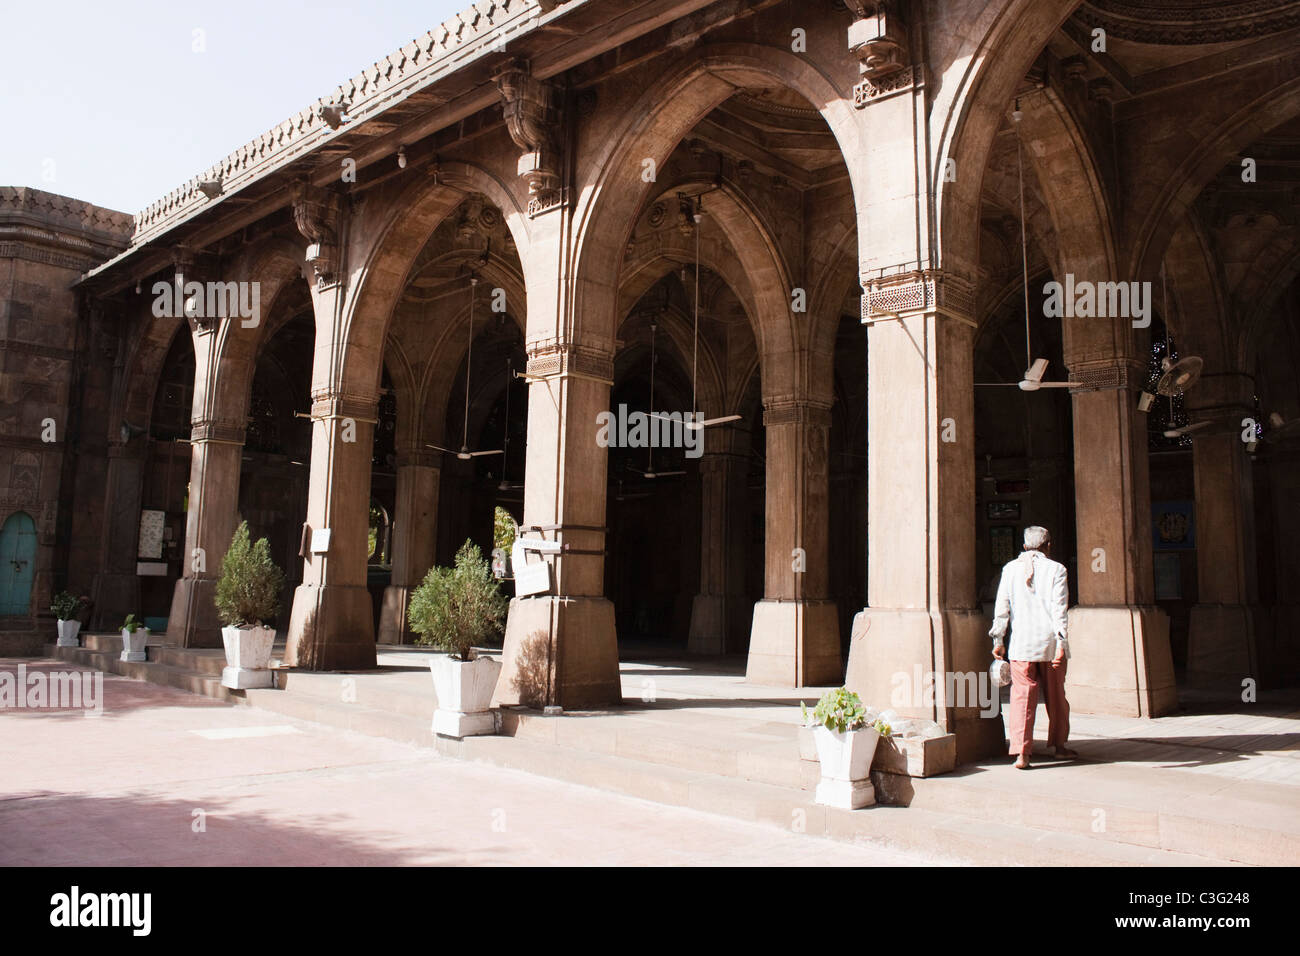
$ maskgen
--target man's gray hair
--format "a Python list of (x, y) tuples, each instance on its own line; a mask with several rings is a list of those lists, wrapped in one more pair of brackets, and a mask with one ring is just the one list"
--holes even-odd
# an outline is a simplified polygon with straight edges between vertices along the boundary
[(1051, 541), (1050, 534), (1047, 529), (1039, 526), (1030, 526), (1025, 529), (1023, 538), (1024, 550), (1040, 550)]

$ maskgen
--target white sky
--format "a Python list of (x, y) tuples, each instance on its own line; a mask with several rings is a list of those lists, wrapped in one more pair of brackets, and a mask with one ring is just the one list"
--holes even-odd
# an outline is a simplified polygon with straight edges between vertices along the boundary
[[(5, 4), (0, 32), (0, 185), (35, 187), (129, 213), (136, 212), (414, 38), (471, 5), (471, 0), (185, 0), (13, 0)], [(195, 29), (204, 30), (205, 52), (194, 52)]]

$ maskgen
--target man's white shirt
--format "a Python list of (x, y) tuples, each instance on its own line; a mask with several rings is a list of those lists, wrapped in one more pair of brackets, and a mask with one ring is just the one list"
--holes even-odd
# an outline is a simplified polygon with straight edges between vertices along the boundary
[[(1052, 661), (1055, 657), (1059, 646), (1063, 647), (1068, 660), (1067, 622), (1068, 600), (1067, 571), (1065, 566), (1048, 558), (1039, 551), (1026, 551), (1004, 566), (997, 594), (993, 625), (990, 632), (996, 646), (1002, 645), (1009, 625), (1011, 636), (1007, 659), (1019, 661)], [(1028, 583), (1032, 569), (1032, 584)]]

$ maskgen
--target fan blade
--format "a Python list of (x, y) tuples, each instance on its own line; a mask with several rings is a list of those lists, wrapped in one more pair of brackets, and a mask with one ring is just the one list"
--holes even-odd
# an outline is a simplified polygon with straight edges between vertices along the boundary
[(426, 447), (441, 451), (445, 453), (454, 455), (458, 454), (458, 451), (453, 450), (429, 443), (426, 443)]
[(503, 454), (505, 450), (499, 449), (497, 450), (489, 450), (473, 452), (469, 453), (471, 457), (477, 457), (481, 456)]
[(1081, 383), (1067, 381), (1065, 382), (1038, 382), (1038, 388), (1071, 388), (1082, 387)]
[(702, 420), (698, 423), (701, 427), (705, 427), (728, 422), (740, 420), (743, 419), (741, 415), (737, 414)]
[(679, 476), (685, 475), (686, 471), (677, 470), (672, 471), (660, 471), (654, 473), (654, 477)]
[(980, 383), (978, 382), (973, 384), (977, 387), (1020, 387), (1020, 382), (990, 382)]

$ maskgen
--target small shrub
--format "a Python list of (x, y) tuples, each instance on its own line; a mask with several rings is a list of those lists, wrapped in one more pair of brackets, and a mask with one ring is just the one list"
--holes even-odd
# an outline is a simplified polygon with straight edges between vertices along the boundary
[(838, 733), (860, 729), (866, 725), (868, 714), (858, 695), (844, 687), (825, 692), (813, 712), (814, 722)]
[(224, 625), (240, 627), (260, 626), (277, 616), (280, 594), (284, 586), (284, 575), (270, 558), (268, 539), (262, 538), (251, 544), (247, 521), (241, 523), (222, 562), (221, 576), (218, 582), (214, 601), (221, 621)]
[(430, 569), (422, 583), (411, 596), (408, 613), (411, 630), (421, 635), (417, 643), (445, 650), (460, 660), (472, 660), (473, 646), (501, 633), (509, 606), (478, 546), (468, 539), (457, 552), (454, 567), (435, 567)]
[(138, 629), (143, 627), (142, 623), (136, 620), (135, 614), (128, 614), (121, 626), (119, 630), (124, 630), (132, 634)]
[(50, 609), (55, 613), (57, 619), (66, 621), (74, 619), (82, 606), (82, 599), (65, 590), (54, 596)]

